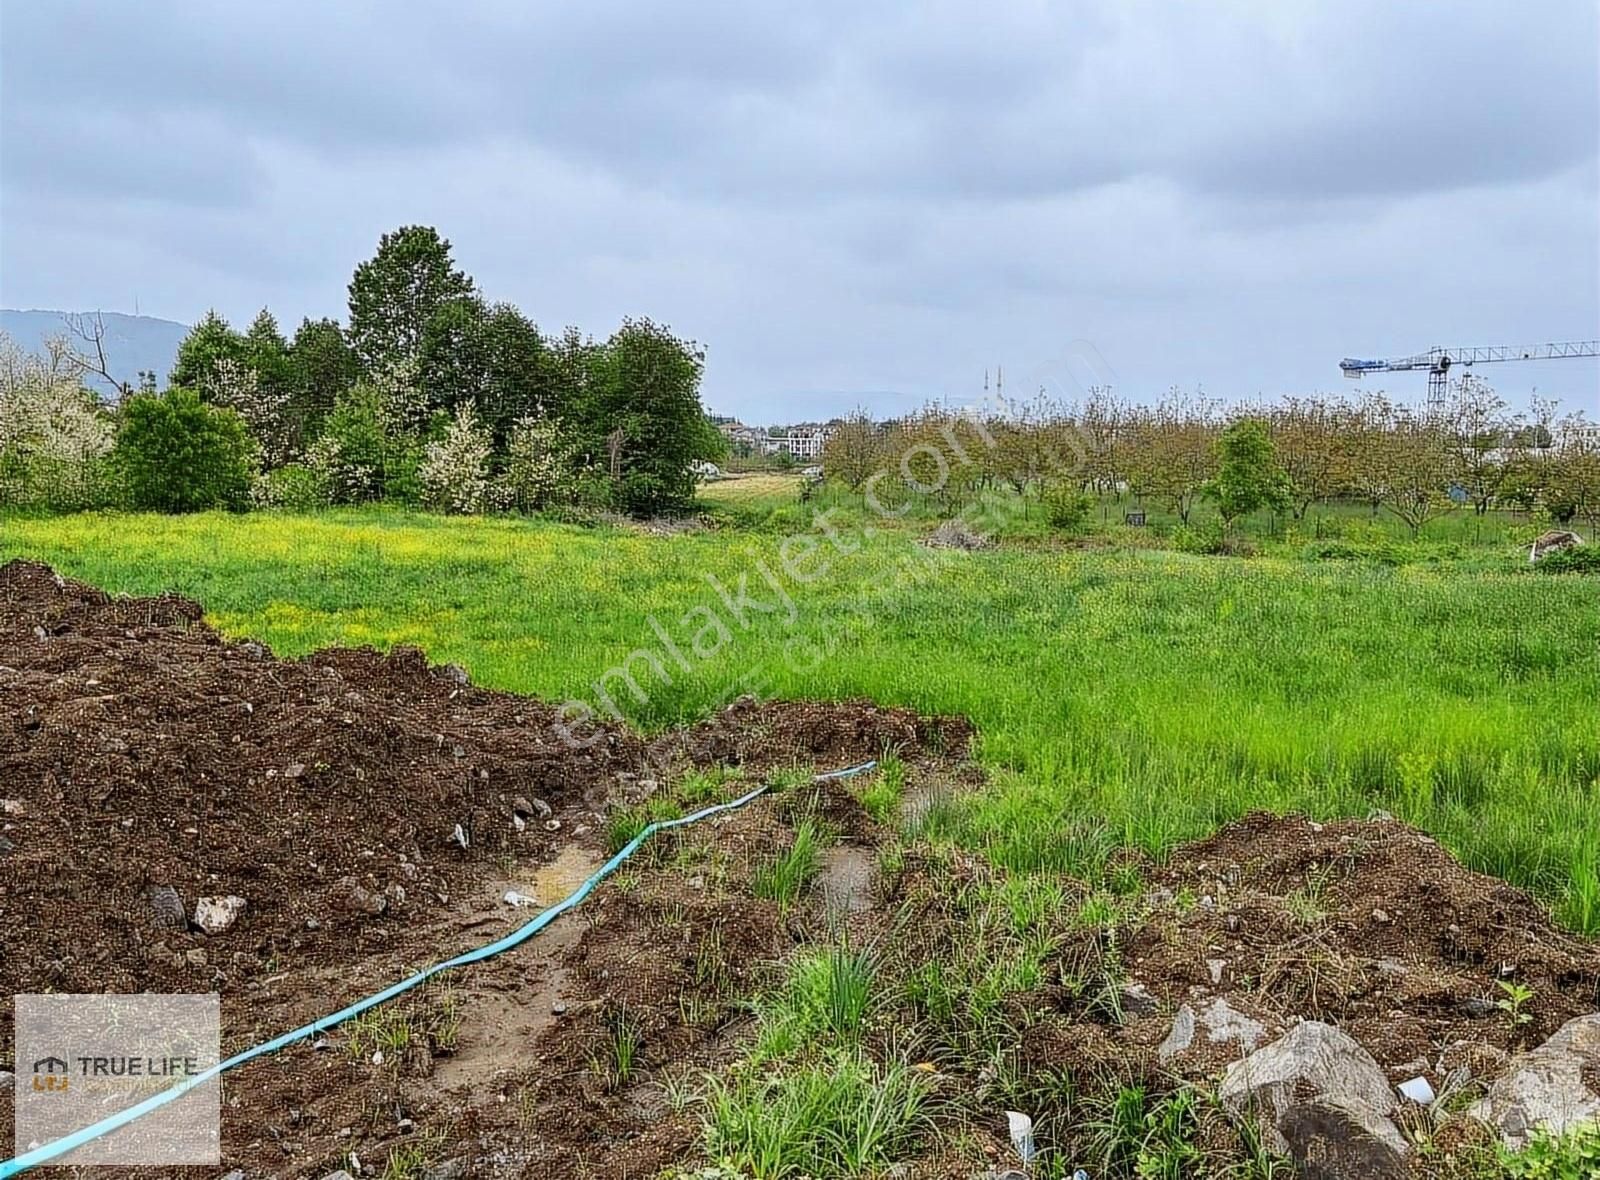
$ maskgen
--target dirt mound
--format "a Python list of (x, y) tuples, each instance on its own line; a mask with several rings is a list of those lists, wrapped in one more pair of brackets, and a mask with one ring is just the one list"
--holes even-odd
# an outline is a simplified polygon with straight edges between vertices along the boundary
[[(648, 744), (623, 726), (597, 725), (581, 749), (561, 740), (556, 707), (539, 700), (476, 688), (458, 667), (431, 667), (420, 651), (331, 650), (283, 661), (255, 642), (230, 642), (201, 621), (201, 607), (181, 597), (115, 598), (25, 561), (0, 567), (0, 782), (5, 804), (0, 895), (0, 992), (223, 988), (291, 959), (300, 964), (339, 961), (393, 947), (405, 928), (448, 911), (453, 897), (507, 860), (540, 862), (596, 825), (610, 799), (643, 790), (663, 763), (858, 762), (896, 744), (915, 754), (924, 740), (965, 741), (963, 731), (868, 707), (740, 702), (697, 729)], [(200, 897), (243, 896), (248, 908), (233, 930), (207, 936), (176, 916), (169, 890), (175, 891), (189, 920)]]
[[(1392, 819), (1317, 823), (1300, 816), (1250, 815), (1177, 852), (1153, 877), (1152, 906), (1126, 946), (1127, 972), (1172, 1005), (1221, 997), (1267, 1023), (1300, 1017), (1337, 1023), (1385, 1064), (1397, 1068), (1422, 1062), (1438, 1084), (1444, 1080), (1438, 1064), (1449, 1052), (1494, 1056), (1544, 1039), (1570, 1018), (1600, 1008), (1600, 946), (1558, 928), (1533, 897), (1502, 881), (1466, 869), (1430, 836)], [(1500, 1004), (1509, 997), (1498, 981), (1526, 988), (1531, 996), (1514, 1015)]]
[(973, 734), (971, 723), (960, 717), (924, 717), (909, 710), (882, 707), (861, 699), (836, 703), (795, 702), (776, 707), (746, 697), (684, 733), (679, 748), (695, 763), (765, 766), (811, 761), (820, 769), (835, 769), (855, 760), (880, 757), (888, 751), (913, 758), (924, 752), (954, 758), (967, 754)]

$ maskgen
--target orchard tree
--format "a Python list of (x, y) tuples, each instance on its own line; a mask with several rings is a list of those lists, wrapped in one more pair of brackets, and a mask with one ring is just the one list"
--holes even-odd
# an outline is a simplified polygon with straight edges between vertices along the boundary
[(349, 286), (349, 339), (362, 364), (371, 372), (419, 355), (427, 323), (445, 302), (474, 294), (473, 281), (453, 264), (449, 243), (431, 227), (405, 226), (381, 237), (375, 257), (357, 266)]
[(825, 473), (840, 480), (853, 491), (859, 491), (869, 477), (886, 462), (888, 455), (883, 433), (871, 420), (864, 409), (858, 409), (844, 419), (824, 444), (821, 462)]
[(1230, 529), (1235, 521), (1265, 507), (1280, 512), (1288, 501), (1288, 478), (1276, 458), (1266, 423), (1259, 418), (1242, 418), (1224, 429), (1217, 443), (1217, 473), (1204, 485), (1205, 495), (1216, 503), (1225, 529)]
[(1494, 501), (1505, 476), (1504, 453), (1517, 423), (1507, 419), (1505, 402), (1488, 383), (1472, 374), (1466, 374), (1458, 384), (1448, 420), (1450, 468), (1449, 475), (1455, 484), (1465, 490), (1477, 513), (1483, 515)]
[(1372, 439), (1372, 461), (1375, 491), (1382, 506), (1406, 524), (1415, 538), (1426, 523), (1453, 510), (1455, 506), (1447, 491), (1450, 473), (1448, 436), (1435, 416), (1391, 408), (1383, 427)]
[(1271, 444), (1288, 480), (1288, 505), (1295, 520), (1301, 519), (1312, 505), (1329, 499), (1348, 482), (1348, 449), (1342, 444), (1342, 429), (1348, 417), (1348, 410), (1341, 403), (1320, 398), (1291, 398), (1271, 416)]

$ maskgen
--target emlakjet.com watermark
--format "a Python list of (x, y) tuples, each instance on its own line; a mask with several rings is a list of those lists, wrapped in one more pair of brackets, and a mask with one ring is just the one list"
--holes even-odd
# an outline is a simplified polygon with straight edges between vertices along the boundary
[(129, 1123), (97, 1137), (50, 1162), (63, 1165), (214, 1165), (220, 1162), (220, 1083), (214, 1076), (195, 1085), (195, 1080), (219, 1062), (220, 1008), (217, 995), (20, 995), (15, 997), (15, 1154), (20, 1154), (65, 1138), (173, 1087), (189, 1084), (187, 1091)]

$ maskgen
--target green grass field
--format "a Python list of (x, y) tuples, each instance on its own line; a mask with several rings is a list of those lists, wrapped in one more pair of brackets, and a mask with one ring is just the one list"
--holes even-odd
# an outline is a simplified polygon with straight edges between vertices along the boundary
[[(1600, 594), (1593, 579), (1528, 573), (1505, 543), (1469, 559), (1402, 565), (1300, 561), (1285, 545), (1253, 560), (1193, 556), (1147, 548), (1006, 547), (977, 554), (928, 550), (903, 529), (866, 535), (842, 512), (838, 544), (816, 531), (793, 543), (770, 527), (667, 535), (516, 520), (439, 518), (379, 509), (313, 515), (88, 516), (0, 520), (0, 559), (25, 555), (117, 592), (176, 590), (199, 599), (226, 633), (257, 637), (287, 656), (330, 644), (415, 644), (495, 688), (596, 701), (596, 682), (629, 658), (643, 701), (615, 675), (601, 684), (630, 720), (651, 728), (693, 719), (755, 683), (774, 696), (855, 697), (972, 717), (994, 782), (945, 821), (951, 834), (1014, 869), (1051, 868), (1093, 875), (1119, 844), (1159, 851), (1253, 808), (1301, 809), (1322, 817), (1385, 810), (1434, 832), (1473, 866), (1535, 889), (1571, 927), (1600, 934)], [(743, 576), (756, 603), (734, 611), (708, 577), (734, 595)], [(650, 620), (678, 647), (679, 664)]]

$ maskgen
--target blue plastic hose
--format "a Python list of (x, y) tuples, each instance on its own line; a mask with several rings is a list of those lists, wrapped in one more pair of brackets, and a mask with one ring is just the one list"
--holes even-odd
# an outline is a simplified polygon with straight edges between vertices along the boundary
[[(63, 1137), (0, 1163), (0, 1180), (20, 1174), (128, 1124), (231, 1069), (333, 1027), (399, 995), (448, 970), (495, 957), (532, 938), (562, 914), (580, 904), (602, 880), (629, 858), (648, 838), (660, 831), (694, 823), (711, 816), (739, 808), (768, 791), (764, 784), (737, 799), (705, 808), (688, 816), (652, 822), (568, 896), (511, 933), (495, 941), (435, 965), (332, 1014), (235, 1055), (139, 1103)], [(814, 776), (817, 782), (851, 777), (874, 769), (878, 763), (874, 760), (853, 767)]]

